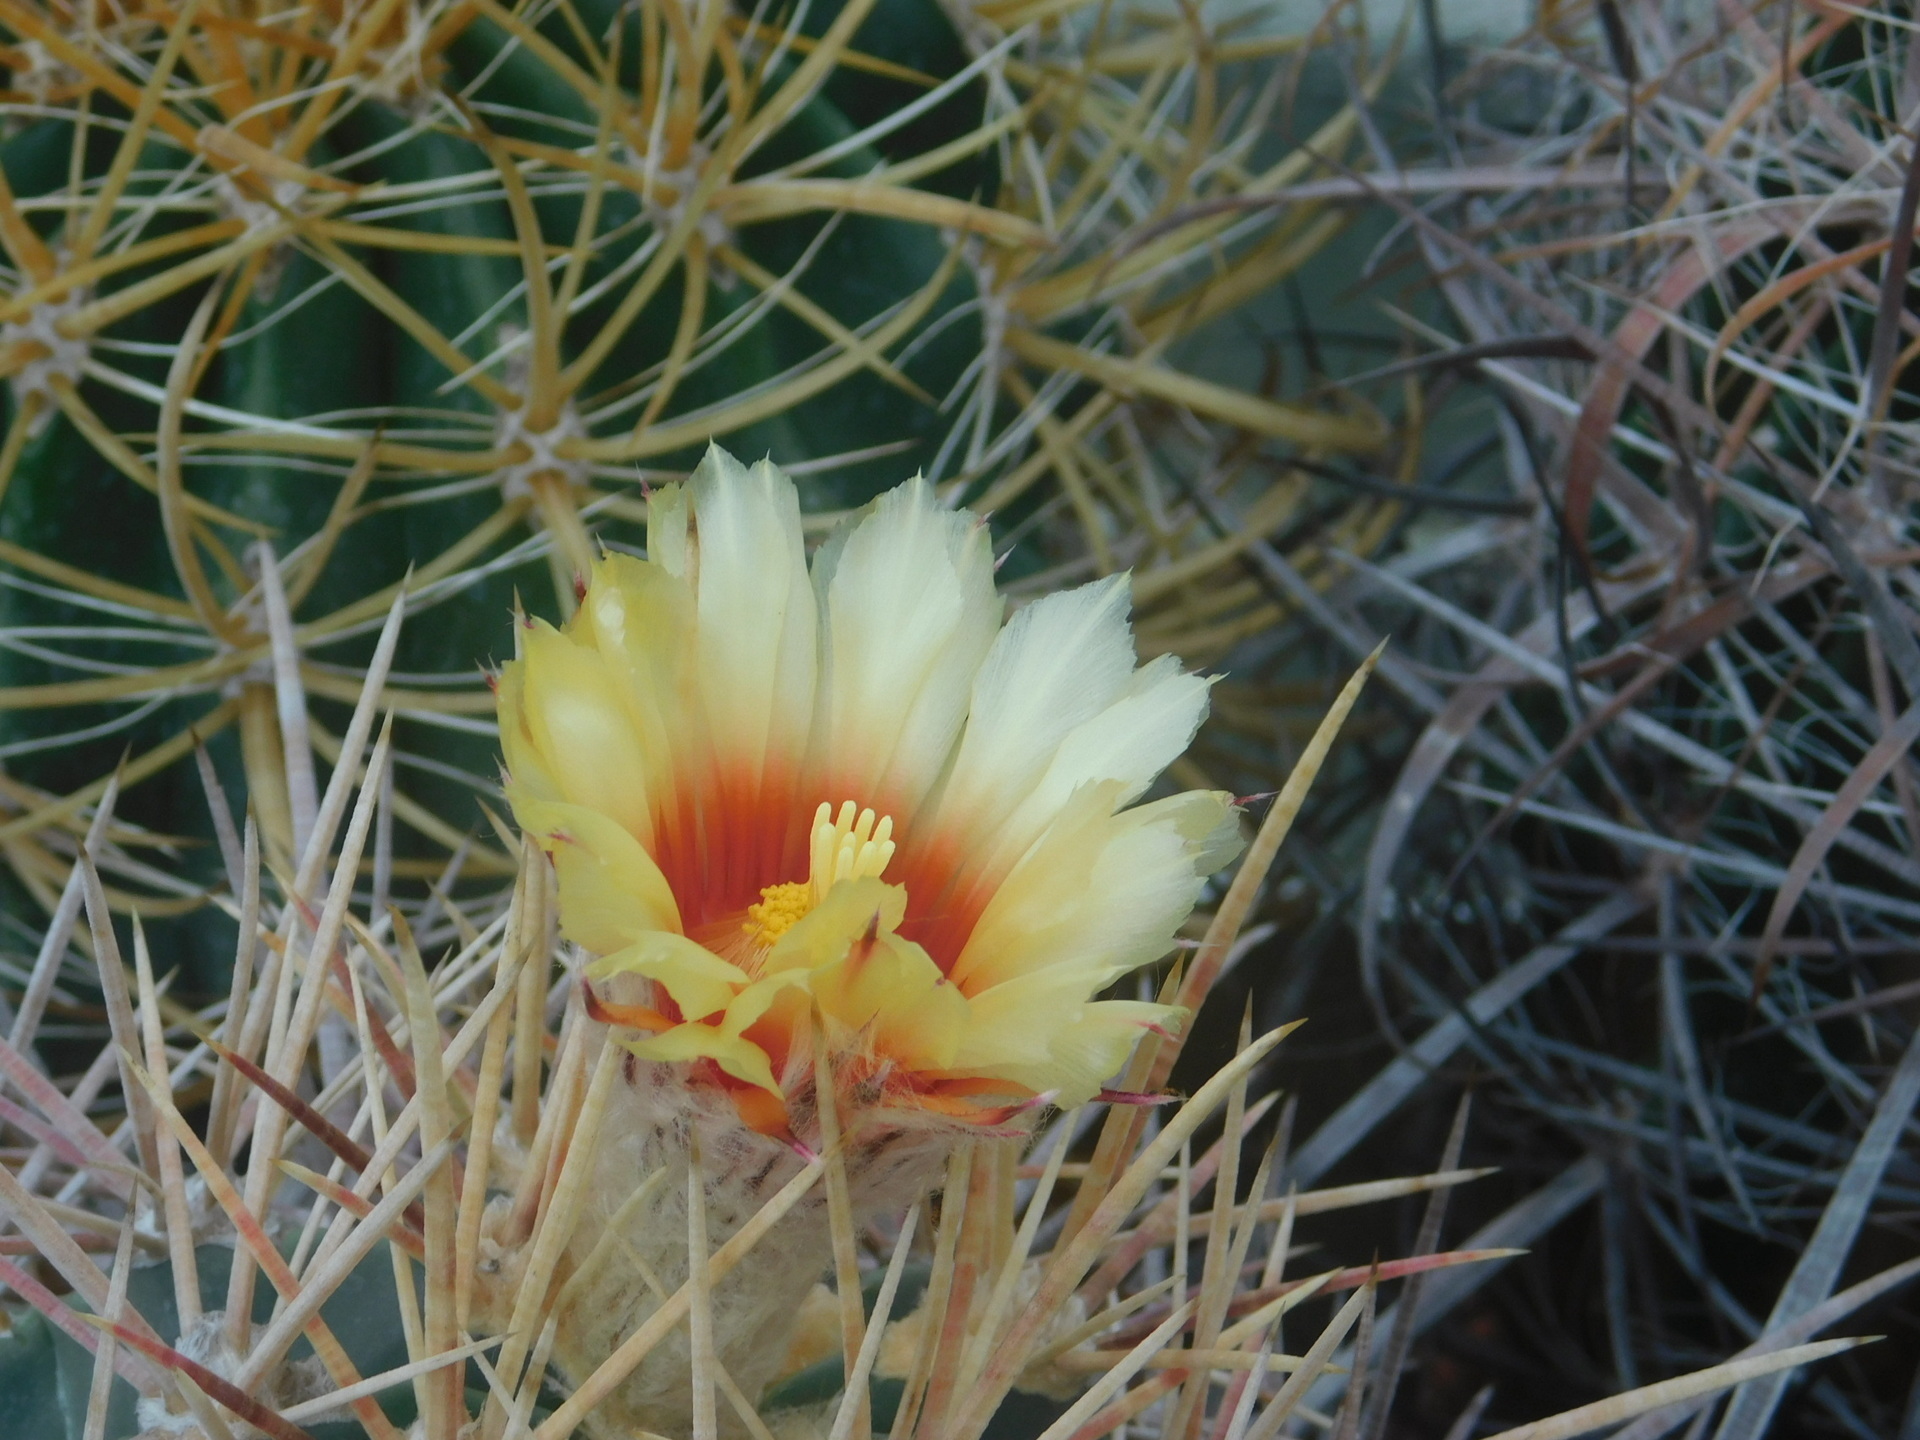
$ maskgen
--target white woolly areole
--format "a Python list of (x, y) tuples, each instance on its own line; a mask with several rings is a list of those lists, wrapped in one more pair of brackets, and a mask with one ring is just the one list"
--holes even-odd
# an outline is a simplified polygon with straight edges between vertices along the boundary
[(11, 46), (22, 63), (12, 70), (10, 88), (26, 95), (33, 104), (43, 106), (53, 104), (55, 92), (80, 85), (84, 78), (79, 70), (60, 59), (38, 39), (26, 38), (13, 41)]
[(29, 343), (39, 346), (42, 352), (9, 377), (16, 404), (22, 403), (31, 395), (38, 395), (48, 403), (36, 418), (30, 433), (38, 433), (51, 414), (53, 397), (49, 382), (56, 376), (77, 384), (89, 354), (87, 340), (69, 338), (59, 332), (58, 323), (91, 300), (91, 290), (73, 289), (60, 298), (34, 307), (23, 320), (0, 322), (0, 348)]
[(429, 83), (424, 56), (435, 26), (423, 7), (416, 5), (406, 8), (403, 37), (390, 46), (374, 46), (367, 53), (361, 73), (361, 94), (424, 116), (431, 112), (425, 98)]
[(282, 212), (293, 212), (299, 209), (310, 193), (299, 180), (288, 178), (271, 185), (272, 203), (249, 194), (224, 173), (214, 180), (215, 193), (223, 212), (244, 222), (250, 233), (282, 222), (285, 217)]
[[(221, 1377), (230, 1381), (238, 1375), (246, 1361), (228, 1342), (225, 1311), (205, 1311), (196, 1322), (171, 1343), (175, 1350)], [(305, 1360), (283, 1362), (254, 1393), (264, 1403), (277, 1410), (318, 1398), (333, 1387), (317, 1356)], [(138, 1399), (135, 1420), (142, 1427), (141, 1438), (179, 1436), (205, 1440), (197, 1419), (173, 1391)], [(237, 1440), (263, 1440), (264, 1431), (230, 1416), (227, 1425)], [(326, 1414), (321, 1420), (346, 1418), (343, 1410)]]
[(558, 446), (571, 439), (584, 438), (587, 432), (583, 420), (569, 403), (550, 427), (537, 430), (527, 427), (525, 410), (501, 414), (495, 428), (494, 448), (505, 450), (517, 444), (525, 446), (529, 452), (526, 459), (500, 468), (498, 478), (504, 497), (512, 499), (532, 494), (532, 478), (543, 473), (559, 473), (570, 487), (585, 484), (589, 477), (584, 462), (559, 455)]
[[(628, 166), (644, 175), (650, 183), (641, 198), (647, 216), (661, 234), (669, 233), (681, 222), (686, 212), (687, 201), (697, 186), (710, 153), (705, 146), (693, 146), (684, 165), (673, 169), (662, 168), (646, 154), (629, 145), (625, 148)], [(696, 220), (695, 229), (710, 251), (732, 244), (736, 234), (721, 216), (707, 208)], [(656, 188), (671, 189), (677, 198), (669, 205), (654, 199), (651, 192)]]

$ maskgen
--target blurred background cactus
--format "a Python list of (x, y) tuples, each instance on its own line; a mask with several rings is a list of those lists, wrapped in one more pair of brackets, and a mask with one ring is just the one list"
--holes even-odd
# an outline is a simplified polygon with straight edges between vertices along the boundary
[[(1295, 580), (1289, 556), (1252, 552), (1263, 574), (1299, 605), (1263, 641), (1271, 683), (1304, 679), (1392, 634), (1340, 799), (1310, 813), (1287, 918), (1257, 995), (1262, 1020), (1308, 1013), (1320, 1032), (1279, 1062), (1302, 1096), (1304, 1180), (1428, 1154), (1462, 1089), (1478, 1096), (1468, 1162), (1503, 1166), (1502, 1178), (1459, 1195), (1458, 1221), (1486, 1220), (1522, 1195), (1555, 1195), (1561, 1214), (1538, 1268), (1514, 1267), (1435, 1339), (1403, 1417), (1439, 1434), (1480, 1384), (1542, 1407), (1669, 1373), (1786, 1323), (1861, 1278), (1912, 1274), (1919, 876), (1911, 750), (1920, 718), (1913, 489), (1919, 322), (1912, 290), (1920, 62), (1909, 6), (1541, 3), (1535, 26), (1498, 49), (1449, 44), (1450, 6), (1428, 7), (1398, 106), (1373, 111), (1368, 259), (1343, 279), (1372, 304), (1319, 313), (1352, 336), (1346, 374), (1398, 374), (1466, 418), (1436, 450), (1462, 461), (1424, 514), (1316, 597)], [(1861, 1322), (1895, 1338), (1792, 1388), (1755, 1386), (1692, 1434), (1920, 1435), (1920, 1317), (1909, 1282)], [(1310, 340), (1282, 314), (1269, 337), (1286, 362), (1300, 364)]]

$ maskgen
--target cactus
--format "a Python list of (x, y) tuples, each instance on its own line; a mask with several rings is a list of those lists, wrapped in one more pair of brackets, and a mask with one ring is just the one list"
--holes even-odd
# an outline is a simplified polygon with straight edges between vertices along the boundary
[[(544, 848), (568, 843), (553, 826), (510, 827), (483, 663), (512, 653), (515, 603), (565, 625), (601, 555), (684, 543), (680, 478), (713, 436), (796, 471), (810, 540), (917, 468), (922, 506), (985, 512), (1003, 580), (1034, 594), (1134, 567), (1141, 656), (1210, 660), (1269, 625), (1282, 602), (1234, 574), (1234, 558), (1267, 536), (1309, 593), (1329, 582), (1331, 544), (1364, 554), (1393, 528), (1399, 501), (1370, 491), (1313, 515), (1302, 470), (1352, 456), (1409, 477), (1418, 422), (1336, 386), (1304, 401), (1208, 377), (1186, 343), (1327, 246), (1344, 213), (1286, 192), (1359, 146), (1357, 105), (1275, 159), (1268, 123), (1299, 42), (1034, 0), (879, 0), (745, 13), (708, 1), (373, 0), (306, 7), (0, 0), (4, 429), (0, 434), (0, 845), (34, 946), (0, 1047), (5, 1127), (0, 1436), (560, 1436), (632, 1433), (954, 1437), (1104, 1432), (1146, 1413), (1164, 1434), (1270, 1438), (1353, 1353), (1365, 1371), (1378, 1284), (1510, 1253), (1467, 1249), (1289, 1276), (1294, 1218), (1461, 1183), (1463, 1169), (1282, 1197), (1278, 1150), (1244, 1167), (1240, 1148), (1267, 1108), (1251, 1078), (1281, 1035), (1245, 1036), (1229, 1066), (1150, 1126), (1173, 1061), (1333, 734), (1322, 730), (1179, 966), (1101, 1015), (1151, 1023), (1115, 1090), (1059, 1116), (1020, 1057), (974, 1058), (958, 1077), (1002, 1091), (918, 1089), (967, 1113), (927, 1142), (899, 1191), (860, 1188), (867, 1088), (856, 976), (807, 992), (843, 1033), (756, 1098), (716, 1080), (714, 1052), (635, 1054), (665, 1001), (590, 990)], [(613, 1085), (649, 1084), (689, 1121), (622, 1173), (597, 1143)], [(1760, 1353), (1623, 1402), (1621, 1416), (1845, 1348), (1832, 1341)], [(831, 1282), (746, 1296), (764, 1325), (740, 1348), (741, 1295), (778, 1246), (780, 1274)], [(1298, 1356), (1280, 1346), (1280, 1317), (1329, 1292), (1338, 1309)], [(872, 940), (904, 966), (918, 942), (875, 912)], [(1169, 936), (1151, 925), (1120, 947), (1132, 965)], [(728, 1189), (742, 1153), (768, 1161), (767, 1175)], [(1203, 789), (1202, 751), (1174, 771)]]
[[(189, 753), (203, 743), (227, 789), (248, 788), (271, 863), (295, 869), (369, 636), (400, 589), (413, 615), (396, 658), (399, 761), (380, 878), (417, 905), (425, 882), (503, 883), (513, 868), (474, 799), (493, 797), (490, 701), (478, 679), (514, 598), (561, 619), (597, 545), (644, 544), (647, 487), (686, 472), (710, 437), (793, 467), (822, 521), (918, 467), (950, 498), (983, 505), (1019, 549), (1013, 574), (1088, 562), (1101, 572), (1203, 552), (1210, 537), (1185, 523), (1149, 525), (1131, 483), (1149, 445), (1195, 424), (1239, 427), (1320, 459), (1388, 446), (1392, 423), (1352, 396), (1298, 405), (1200, 378), (1173, 363), (1182, 339), (1305, 263), (1343, 223), (1323, 202), (1283, 207), (1264, 198), (1322, 164), (1303, 150), (1255, 163), (1290, 42), (1241, 40), (1176, 77), (1155, 68), (1153, 45), (1181, 33), (1148, 19), (1102, 28), (1004, 6), (943, 10), (930, 0), (804, 6), (798, 21), (675, 0), (573, 0), (528, 11), (487, 0), (376, 0), (287, 11), (232, 4), (0, 4), (0, 66), (5, 66), (0, 361), (10, 379), (0, 457), (0, 621), (16, 635), (0, 656), (0, 756), (15, 784), (4, 852), (24, 903), (48, 908), (84, 815), (122, 763), (119, 837), (190, 888), (160, 896), (123, 866), (110, 892), (121, 910), (135, 894), (186, 994), (217, 995), (227, 978), (218, 924), (182, 912), (221, 880)], [(1315, 156), (1347, 154), (1358, 132), (1351, 108), (1313, 137)], [(1382, 507), (1355, 507), (1347, 540), (1365, 546)], [(1198, 605), (1216, 644), (1229, 615)]]
[[(376, 727), (402, 613), (385, 622), (299, 871), (280, 900), (263, 881), (260, 825), (242, 827), (235, 981), (225, 1005), (169, 1020), (139, 917), (122, 940), (90, 851), (75, 862), (114, 1043), (70, 1092), (0, 1040), (12, 1123), (36, 1142), (17, 1169), (0, 1165), (0, 1206), (21, 1235), (0, 1276), (24, 1301), (0, 1347), (11, 1425), (79, 1436), (370, 1436), (769, 1435), (1023, 1436), (1105, 1432), (1162, 1400), (1162, 1435), (1212, 1417), (1223, 1433), (1271, 1440), (1323, 1377), (1344, 1339), (1365, 1366), (1380, 1283), (1514, 1254), (1473, 1248), (1288, 1276), (1298, 1216), (1447, 1188), (1478, 1175), (1450, 1161), (1433, 1175), (1275, 1196), (1277, 1134), (1241, 1194), (1241, 1147), (1272, 1101), (1249, 1102), (1252, 1073), (1293, 1027), (1241, 1038), (1236, 1056), (1153, 1129), (1145, 1122), (1280, 844), (1367, 673), (1344, 688), (1160, 1002), (1090, 1001), (1090, 989), (1162, 949), (1219, 855), (1220, 797), (1190, 794), (1124, 808), (1189, 734), (1205, 692), (1166, 664), (1112, 668), (1128, 637), (1109, 582), (1051, 597), (1001, 629), (991, 583), (977, 585), (978, 522), (939, 510), (923, 481), (900, 487), (814, 558), (823, 632), (785, 597), (801, 534), (790, 480), (716, 456), (689, 487), (658, 494), (655, 559), (605, 561), (566, 632), (537, 631), (500, 683), (514, 806), (529, 828), (506, 907), (462, 916), (464, 941), (430, 970), (402, 912), (370, 913), (356, 884), (394, 757), (392, 722)], [(840, 784), (866, 773), (902, 829), (824, 819), (782, 860), (787, 744), (796, 739), (804, 776)], [(1845, 1340), (1786, 1345), (1612, 1401), (1619, 1418), (1846, 1349)], [(781, 928), (758, 906), (710, 920), (734, 902), (721, 877), (763, 851), (778, 875), (811, 851), (813, 881)], [(1281, 1318), (1318, 1294), (1344, 1292), (1337, 1312), (1298, 1356), (1279, 1346)], [(1070, 719), (1049, 703), (1048, 665), (1097, 686)], [(1083, 1120), (1097, 1136), (1071, 1201), (1056, 1198)], [(1043, 835), (1004, 867), (998, 844), (1036, 822)], [(120, 1123), (81, 1107), (117, 1078)], [(817, 667), (821, 706), (781, 704)], [(708, 862), (687, 871), (682, 841), (704, 834)], [(1221, 1136), (1195, 1161), (1195, 1131), (1219, 1115)], [(967, 938), (954, 959), (935, 931), (958, 923)], [(766, 757), (757, 792), (740, 779), (755, 749)], [(943, 796), (922, 780), (973, 776)]]

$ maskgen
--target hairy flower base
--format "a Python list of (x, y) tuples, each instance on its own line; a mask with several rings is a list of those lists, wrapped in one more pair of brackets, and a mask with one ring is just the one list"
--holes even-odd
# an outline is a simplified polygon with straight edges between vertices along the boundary
[[(697, 1151), (710, 1250), (719, 1248), (787, 1184), (807, 1163), (793, 1147), (740, 1124), (722, 1089), (686, 1084), (683, 1068), (626, 1056), (598, 1134), (585, 1196), (560, 1266), (552, 1361), (575, 1387), (648, 1320), (689, 1275), (689, 1177)], [(825, 1190), (816, 1185), (755, 1249), (752, 1260), (713, 1284), (710, 1301), (715, 1355), (740, 1393), (755, 1401), (778, 1373), (809, 1294), (821, 1280), (831, 1253)], [(844, 1151), (856, 1223), (901, 1210), (920, 1199), (937, 1179), (953, 1145), (970, 1127), (907, 1110), (893, 1117), (869, 1110)], [(607, 1434), (693, 1434), (689, 1327), (678, 1324), (595, 1412)], [(500, 1206), (488, 1215), (489, 1269), (475, 1296), (489, 1323), (505, 1329), (528, 1257), (525, 1244), (501, 1233), (509, 1217)], [(818, 1140), (811, 1090), (789, 1097), (795, 1129)], [(747, 1434), (724, 1403), (719, 1412), (723, 1437)]]

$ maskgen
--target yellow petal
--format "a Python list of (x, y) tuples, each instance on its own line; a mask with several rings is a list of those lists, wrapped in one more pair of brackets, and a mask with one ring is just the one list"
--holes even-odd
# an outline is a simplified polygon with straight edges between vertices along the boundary
[(1088, 992), (1069, 971), (1032, 973), (970, 997), (971, 1022), (951, 1064), (953, 1071), (1009, 1079), (1038, 1091), (1056, 1092), (1063, 1107), (1083, 1103), (1122, 1068), (1144, 1029), (1151, 1025), (1171, 1026), (1182, 1018), (1178, 1008), (1126, 1001), (1088, 1001)]
[(750, 977), (743, 971), (684, 936), (665, 932), (655, 932), (642, 936), (636, 943), (607, 955), (593, 964), (588, 972), (595, 980), (617, 974), (634, 974), (656, 982), (664, 988), (687, 1020), (703, 1020), (726, 1008), (740, 990), (750, 983)]
[(778, 1087), (765, 1052), (750, 1042), (713, 1025), (689, 1022), (651, 1037), (622, 1041), (631, 1052), (644, 1059), (662, 1062), (684, 1062), (702, 1059), (712, 1060), (726, 1073), (741, 1081), (778, 1093)]
[(676, 902), (660, 870), (637, 840), (610, 817), (586, 806), (538, 800), (521, 792), (516, 784), (508, 786), (509, 799), (522, 829), (551, 854), (559, 880), (561, 927), (565, 937), (597, 954), (614, 953), (653, 931), (680, 932), (681, 924)]
[(689, 586), (660, 565), (613, 553), (596, 563), (587, 595), (568, 633), (596, 655), (602, 664), (610, 692), (620, 703), (645, 764), (647, 794), (656, 815), (670, 808), (694, 745), (689, 738), (700, 734), (699, 715), (693, 703), (694, 602)]
[(524, 638), (521, 702), (529, 737), (562, 800), (602, 811), (645, 842), (653, 833), (647, 782), (648, 757), (614, 685), (611, 672), (596, 650), (540, 622)]
[(1089, 1101), (1103, 1085), (1119, 1077), (1146, 1029), (1155, 1028), (1171, 1032), (1184, 1022), (1187, 1013), (1179, 1008), (1138, 1001), (1095, 1001), (1081, 1008), (1073, 1020), (1060, 1026), (1050, 1039), (1048, 1049), (1049, 1072), (1043, 1084), (1032, 1088), (1056, 1091), (1057, 1103), (1066, 1109)]
[(532, 738), (528, 723), (524, 693), (525, 665), (517, 660), (503, 666), (496, 682), (498, 720), (503, 756), (507, 770), (522, 793), (536, 800), (557, 801), (562, 799), (558, 783), (549, 772)]
[(809, 973), (796, 969), (762, 977), (755, 981), (734, 998), (722, 1023), (727, 1033), (737, 1035), (758, 1022), (783, 998), (805, 991)]
[(856, 941), (846, 956), (815, 973), (810, 987), (825, 1016), (852, 1032), (862, 1032), (869, 1049), (911, 1068), (938, 1070), (950, 1067), (969, 1023), (969, 1003), (920, 946), (894, 936), (875, 935), (870, 943), (864, 937)]
[(834, 884), (825, 899), (794, 924), (772, 947), (762, 968), (768, 974), (791, 969), (815, 970), (844, 958), (854, 941), (872, 928), (887, 934), (897, 929), (905, 913), (907, 898), (904, 887), (889, 885), (874, 877)]

